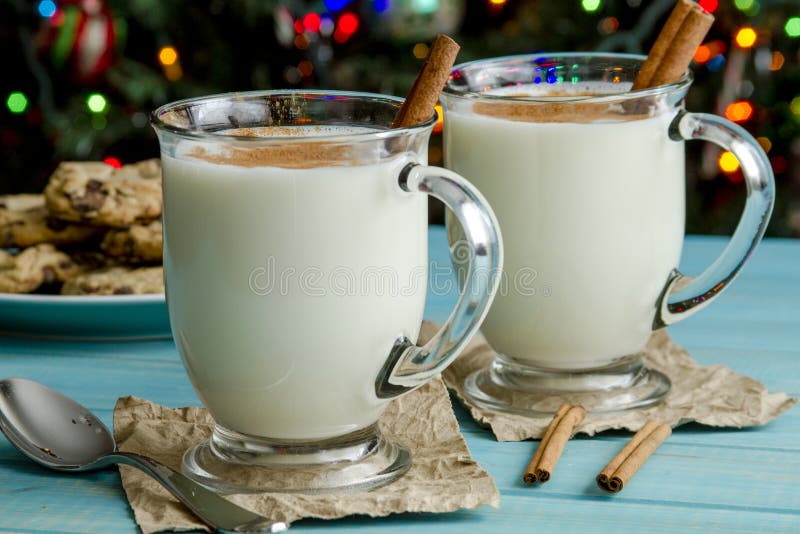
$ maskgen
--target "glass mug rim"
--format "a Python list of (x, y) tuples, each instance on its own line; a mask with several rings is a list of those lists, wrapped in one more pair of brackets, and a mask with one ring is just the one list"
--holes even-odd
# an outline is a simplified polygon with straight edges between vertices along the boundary
[[(212, 141), (238, 142), (252, 144), (317, 143), (321, 141), (333, 144), (383, 140), (421, 133), (433, 127), (439, 116), (435, 110), (427, 121), (407, 127), (392, 128), (388, 125), (374, 125), (387, 128), (382, 130), (330, 135), (292, 136), (271, 135), (267, 137), (241, 136), (226, 134), (214, 131), (178, 126), (166, 122), (162, 119), (164, 115), (177, 109), (228, 100), (246, 100), (264, 97), (289, 97), (304, 100), (317, 100), (332, 96), (337, 97), (337, 101), (346, 100), (367, 102), (384, 105), (399, 109), (404, 101), (402, 97), (365, 92), (318, 89), (313, 90), (293, 89), (272, 89), (268, 90), (236, 91), (183, 99), (162, 105), (150, 113), (150, 124), (158, 131), (165, 131), (185, 139)], [(335, 124), (340, 126), (357, 125), (354, 121)], [(314, 126), (314, 121), (301, 126)]]
[[(480, 91), (456, 89), (452, 85), (452, 74), (442, 92), (443, 100), (454, 99), (467, 101), (504, 102), (512, 101), (527, 103), (569, 103), (573, 102), (588, 103), (604, 103), (621, 102), (648, 97), (653, 97), (686, 90), (694, 79), (691, 69), (687, 69), (681, 78), (674, 82), (654, 87), (608, 94), (594, 95), (556, 96), (526, 96), (490, 95)], [(647, 56), (638, 54), (602, 52), (539, 52), (539, 53), (512, 55), (479, 59), (459, 64), (453, 67), (453, 73), (465, 69), (496, 67), (541, 59), (567, 59), (574, 62), (579, 59), (584, 59), (586, 63), (597, 60), (625, 60), (638, 61), (640, 69)], [(490, 90), (501, 86), (489, 86)]]

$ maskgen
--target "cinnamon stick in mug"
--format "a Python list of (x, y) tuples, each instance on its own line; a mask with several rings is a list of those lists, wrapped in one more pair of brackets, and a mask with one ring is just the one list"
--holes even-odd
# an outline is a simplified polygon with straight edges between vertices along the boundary
[(622, 490), (625, 485), (631, 479), (644, 463), (672, 432), (668, 425), (656, 423), (650, 419), (631, 439), (623, 448), (606, 466), (596, 477), (597, 486), (609, 493), (616, 493)]
[(714, 22), (714, 17), (692, 0), (679, 0), (658, 36), (634, 82), (631, 91), (675, 82), (681, 77), (689, 66), (697, 48), (702, 42)]
[(430, 53), (390, 127), (395, 128), (412, 126), (426, 121), (432, 114), (441, 92), (451, 73), (460, 46), (452, 39), (446, 35), (440, 34), (436, 38), (431, 46)]
[(586, 412), (582, 405), (571, 406), (566, 404), (561, 406), (554, 416), (523, 476), (523, 481), (529, 484), (535, 483), (537, 481), (544, 483), (550, 479), (555, 466), (563, 452), (565, 446), (577, 427), (584, 419)]

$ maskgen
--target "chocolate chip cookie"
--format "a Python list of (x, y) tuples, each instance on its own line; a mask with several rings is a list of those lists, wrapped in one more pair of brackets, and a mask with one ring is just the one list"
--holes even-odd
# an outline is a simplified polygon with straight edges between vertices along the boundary
[(66, 295), (122, 295), (156, 293), (164, 293), (163, 270), (161, 266), (134, 269), (127, 267), (117, 266), (79, 275), (66, 281), (61, 290), (61, 294)]
[(101, 162), (62, 162), (52, 176), (44, 192), (48, 209), (55, 216), (61, 219), (101, 226), (124, 227), (150, 221), (160, 216), (162, 208), (161, 189), (161, 167), (159, 159), (152, 159), (116, 168)]
[(51, 244), (40, 244), (25, 249), (15, 255), (0, 249), (0, 292), (9, 293), (30, 293), (44, 287), (59, 284), (69, 278), (78, 275), (81, 269), (68, 255), (58, 250)]
[(157, 220), (145, 225), (136, 225), (123, 229), (112, 229), (107, 232), (101, 244), (101, 249), (111, 257), (129, 263), (138, 263), (161, 262), (162, 258), (162, 222)]
[(46, 208), (44, 196), (40, 194), (0, 195), (0, 247), (7, 248), (23, 248), (43, 243), (49, 243), (57, 245), (80, 243), (92, 239), (102, 231), (98, 228), (66, 222), (51, 216)]

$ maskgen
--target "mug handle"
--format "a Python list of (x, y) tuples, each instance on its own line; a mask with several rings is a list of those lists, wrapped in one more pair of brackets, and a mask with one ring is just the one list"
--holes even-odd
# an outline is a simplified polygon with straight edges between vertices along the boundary
[(493, 212), (481, 193), (471, 184), (457, 173), (441, 168), (411, 163), (401, 171), (398, 184), (402, 190), (411, 193), (425, 193), (439, 199), (454, 213), (461, 224), (469, 244), (469, 267), (458, 302), (445, 324), (425, 345), (420, 347), (404, 336), (396, 340), (384, 365), (376, 379), (375, 388), (377, 397), (383, 399), (393, 398), (419, 387), (445, 369), (460, 353), (480, 326), (499, 286), (503, 252), (499, 225)]
[(695, 277), (688, 277), (676, 270), (672, 272), (657, 305), (653, 328), (658, 329), (675, 323), (693, 314), (706, 306), (718, 296), (735, 278), (763, 236), (773, 208), (775, 192), (774, 177), (769, 161), (757, 141), (745, 130), (739, 126), (715, 115), (681, 111), (672, 122), (669, 129), (670, 139), (677, 141), (699, 139), (709, 141), (733, 153), (739, 161), (747, 188), (747, 196), (744, 210), (734, 233), (720, 257), (702, 273)]

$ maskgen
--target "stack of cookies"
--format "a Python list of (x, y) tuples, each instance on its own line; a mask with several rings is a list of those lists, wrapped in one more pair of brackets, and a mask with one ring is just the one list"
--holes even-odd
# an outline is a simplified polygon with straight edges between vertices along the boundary
[(150, 159), (117, 169), (102, 162), (63, 162), (54, 172), (43, 194), (0, 195), (0, 293), (58, 293), (66, 295), (113, 295), (159, 293), (164, 291), (162, 262), (161, 187), (161, 168), (159, 159)]

